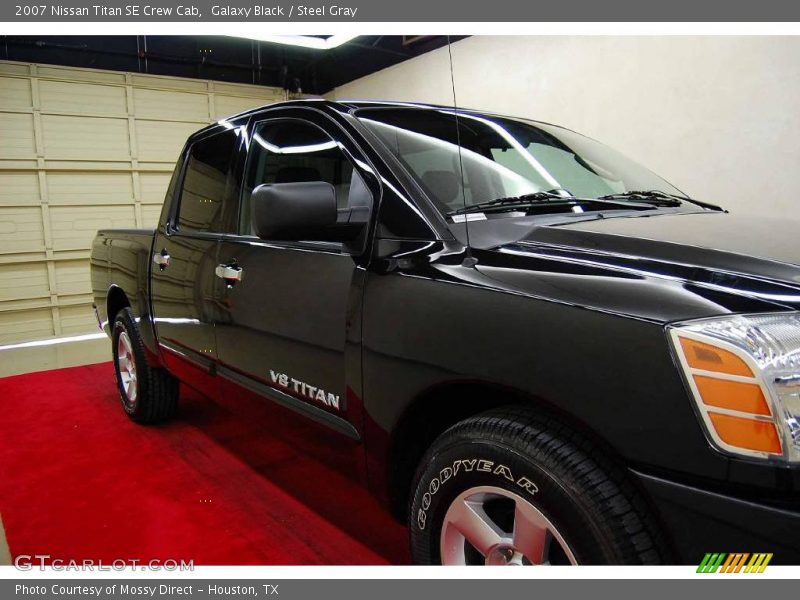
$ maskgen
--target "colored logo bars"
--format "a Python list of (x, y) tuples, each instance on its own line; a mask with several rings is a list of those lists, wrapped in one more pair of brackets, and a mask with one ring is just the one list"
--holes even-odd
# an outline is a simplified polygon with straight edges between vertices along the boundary
[(703, 559), (697, 569), (697, 573), (737, 573), (741, 572), (746, 573), (763, 573), (773, 556), (773, 553), (733, 553), (729, 554), (723, 553), (706, 553)]

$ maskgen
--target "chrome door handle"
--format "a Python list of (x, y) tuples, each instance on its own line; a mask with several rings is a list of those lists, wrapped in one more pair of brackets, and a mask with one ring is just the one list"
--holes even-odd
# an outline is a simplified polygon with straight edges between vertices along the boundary
[(164, 249), (159, 253), (155, 253), (153, 257), (153, 262), (162, 270), (169, 266), (171, 257), (168, 252)]
[(232, 265), (220, 264), (215, 269), (215, 275), (220, 278), (225, 280), (229, 285), (242, 280), (243, 270), (241, 267)]

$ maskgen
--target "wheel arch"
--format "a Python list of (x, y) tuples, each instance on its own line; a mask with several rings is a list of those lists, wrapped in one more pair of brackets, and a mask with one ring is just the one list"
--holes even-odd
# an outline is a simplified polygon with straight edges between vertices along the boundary
[(159, 367), (164, 366), (158, 353), (155, 334), (152, 321), (148, 315), (142, 315), (138, 314), (136, 305), (131, 303), (129, 296), (122, 287), (113, 283), (109, 288), (106, 297), (106, 309), (109, 337), (113, 329), (114, 320), (119, 311), (125, 308), (130, 308), (133, 313), (145, 346), (146, 357), (148, 364), (152, 367)]
[(122, 288), (116, 285), (111, 285), (108, 290), (106, 300), (106, 312), (109, 323), (112, 323), (115, 317), (119, 311), (126, 307), (130, 307), (131, 305), (127, 295)]
[(520, 390), (485, 381), (461, 380), (441, 383), (424, 390), (410, 403), (394, 429), (389, 447), (386, 477), (390, 507), (393, 515), (405, 523), (411, 497), (414, 475), (426, 451), (442, 433), (460, 421), (487, 411), (503, 407), (519, 407), (536, 416), (556, 419), (600, 448), (609, 459), (623, 465), (624, 461), (605, 438), (576, 416), (560, 409), (555, 403)]

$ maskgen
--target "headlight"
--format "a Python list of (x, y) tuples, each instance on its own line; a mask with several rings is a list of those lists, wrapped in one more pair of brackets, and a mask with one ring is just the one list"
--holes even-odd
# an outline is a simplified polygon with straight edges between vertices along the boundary
[(672, 325), (667, 328), (673, 348), (683, 370), (709, 439), (715, 447), (726, 453), (800, 464), (800, 312), (717, 317)]

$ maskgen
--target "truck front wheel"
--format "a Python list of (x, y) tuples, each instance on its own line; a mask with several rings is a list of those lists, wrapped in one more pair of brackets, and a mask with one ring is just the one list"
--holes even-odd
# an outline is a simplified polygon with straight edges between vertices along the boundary
[(412, 560), (418, 564), (490, 565), (657, 564), (664, 560), (657, 530), (647, 508), (622, 469), (603, 457), (597, 448), (558, 422), (539, 418), (524, 410), (507, 409), (486, 413), (460, 422), (441, 435), (429, 450), (417, 473), (409, 519)]
[(112, 331), (112, 351), (118, 388), (123, 408), (130, 419), (143, 424), (155, 423), (171, 418), (176, 411), (179, 388), (178, 381), (163, 369), (151, 368), (146, 361), (145, 350), (133, 313), (129, 307), (125, 307), (116, 314)]

